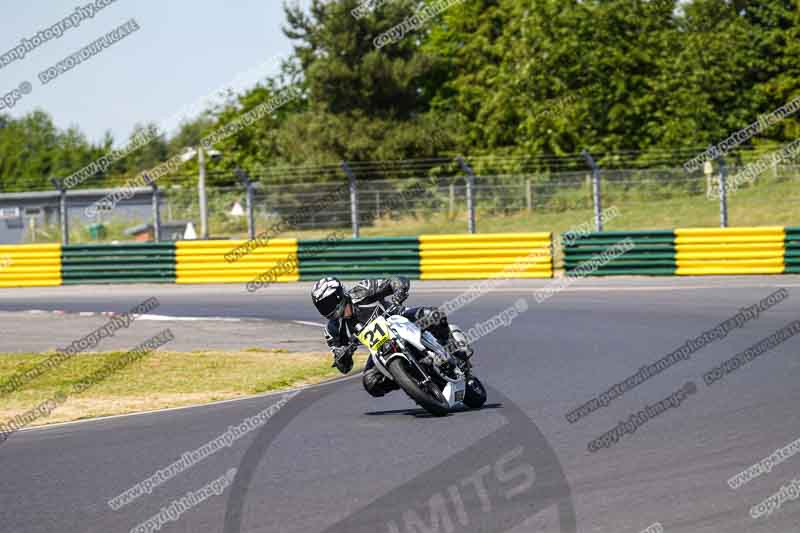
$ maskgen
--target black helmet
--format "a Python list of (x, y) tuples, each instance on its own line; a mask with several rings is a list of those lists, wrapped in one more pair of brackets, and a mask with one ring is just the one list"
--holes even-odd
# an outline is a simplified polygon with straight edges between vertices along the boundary
[(317, 281), (312, 289), (312, 300), (319, 313), (329, 319), (341, 318), (348, 299), (345, 293), (344, 288), (340, 281), (336, 278), (332, 277), (326, 277)]

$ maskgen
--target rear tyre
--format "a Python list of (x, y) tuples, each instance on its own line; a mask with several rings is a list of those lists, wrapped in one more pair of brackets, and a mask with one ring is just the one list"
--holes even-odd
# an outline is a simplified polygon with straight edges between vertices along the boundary
[(419, 385), (415, 379), (411, 377), (409, 363), (401, 357), (397, 357), (388, 363), (387, 368), (399, 386), (421, 407), (434, 416), (446, 416), (449, 412), (449, 405), (441, 392), (432, 383), (430, 387), (424, 388)]
[(487, 397), (486, 390), (478, 378), (474, 377), (470, 377), (466, 383), (464, 400), (464, 404), (473, 409), (476, 409), (482, 407), (486, 401)]

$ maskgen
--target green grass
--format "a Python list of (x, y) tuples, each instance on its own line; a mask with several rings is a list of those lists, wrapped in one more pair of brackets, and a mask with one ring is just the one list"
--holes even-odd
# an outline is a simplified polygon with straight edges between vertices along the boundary
[[(191, 353), (156, 351), (80, 394), (72, 395), (49, 416), (35, 421), (35, 425), (189, 405), (262, 393), (312, 383), (339, 376), (339, 372), (332, 367), (329, 353), (287, 353), (283, 350), (249, 350), (238, 352), (203, 351)], [(117, 352), (78, 355), (27, 384), (20, 390), (2, 397), (0, 408), (0, 424), (31, 409), (60, 391), (69, 392), (73, 384), (123, 353)], [(16, 373), (23, 371), (53, 354), (0, 354), (0, 384)]]

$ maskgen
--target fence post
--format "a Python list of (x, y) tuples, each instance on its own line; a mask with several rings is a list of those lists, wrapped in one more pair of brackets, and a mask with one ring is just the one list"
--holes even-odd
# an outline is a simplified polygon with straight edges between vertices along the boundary
[(475, 176), (471, 175), (467, 177), (467, 197), (468, 219), (468, 231), (471, 235), (476, 233), (476, 224), (475, 201)]
[(249, 175), (245, 171), (238, 167), (234, 171), (246, 188), (246, 206), (247, 212), (248, 238), (252, 241), (255, 237), (254, 208), (254, 185), (250, 179)]
[(593, 198), (595, 221), (596, 231), (603, 231), (603, 228), (601, 214), (602, 208), (601, 201), (600, 178), (600, 169), (593, 158), (585, 148), (581, 153), (584, 157), (592, 170)]
[(475, 176), (473, 170), (460, 155), (456, 158), (462, 169), (467, 173), (466, 184), (466, 195), (468, 215), (468, 232), (472, 234), (476, 233), (475, 192)]
[(455, 184), (451, 183), (449, 186), (449, 215), (448, 219), (453, 219), (455, 215)]
[(66, 189), (65, 189), (61, 180), (52, 176), (51, 181), (54, 184), (60, 195), (59, 202), (61, 237), (62, 245), (65, 246), (69, 244), (69, 228), (68, 221)]
[(723, 158), (717, 158), (720, 167), (719, 174), (719, 191), (720, 213), (720, 227), (725, 229), (728, 225), (727, 200), (726, 187), (727, 167)]
[(349, 181), (349, 185), (351, 209), (351, 221), (353, 234), (353, 238), (359, 238), (359, 212), (357, 188), (357, 182), (356, 177), (349, 166), (346, 161), (342, 161), (341, 166), (343, 170), (348, 177)]
[(161, 239), (160, 210), (159, 197), (159, 190), (157, 184), (148, 175), (144, 175), (145, 182), (148, 182), (152, 189), (152, 209), (153, 215), (154, 237), (154, 242), (159, 243)]
[(532, 210), (532, 187), (531, 180), (528, 178), (526, 181), (526, 203), (527, 211), (529, 214)]
[(209, 240), (209, 234), (208, 207), (206, 185), (206, 153), (203, 147), (201, 146), (197, 148), (198, 154), (199, 177), (198, 182), (199, 206), (201, 222), (201, 233), (200, 238), (204, 240)]
[(380, 190), (376, 191), (376, 218), (380, 218), (381, 214), (380, 199)]

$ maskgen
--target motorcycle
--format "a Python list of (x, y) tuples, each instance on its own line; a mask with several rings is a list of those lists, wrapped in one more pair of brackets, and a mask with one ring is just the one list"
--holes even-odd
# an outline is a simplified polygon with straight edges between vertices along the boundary
[(405, 391), (407, 395), (421, 407), (434, 416), (445, 416), (452, 410), (461, 407), (478, 408), (486, 402), (486, 391), (479, 379), (472, 375), (472, 366), (468, 358), (458, 358), (450, 355), (429, 331), (423, 330), (411, 321), (399, 314), (403, 307), (397, 305), (386, 308), (378, 304), (370, 317), (363, 326), (356, 326), (356, 339), (354, 347), (360, 342), (368, 349), (378, 370)]

